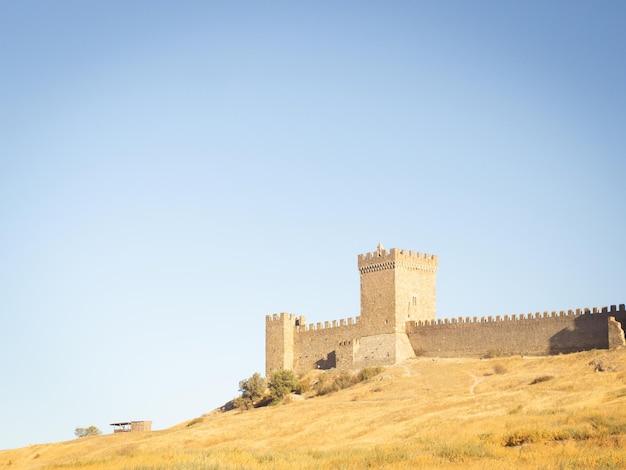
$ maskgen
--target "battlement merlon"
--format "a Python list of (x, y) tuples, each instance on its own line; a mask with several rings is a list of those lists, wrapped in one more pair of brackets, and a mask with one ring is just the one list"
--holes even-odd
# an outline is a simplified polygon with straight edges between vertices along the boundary
[(297, 316), (293, 314), (283, 312), (279, 314), (266, 315), (266, 325), (270, 324), (274, 322), (280, 322), (284, 324), (290, 324), (294, 326), (306, 325), (306, 316)]
[(479, 323), (495, 323), (527, 320), (532, 321), (546, 319), (552, 319), (560, 317), (577, 317), (595, 315), (626, 314), (626, 305), (624, 304), (599, 307), (589, 307), (556, 311), (547, 311), (531, 313), (496, 315), (495, 318), (492, 316), (447, 318), (439, 319), (412, 321), (406, 322), (410, 327), (422, 326), (432, 326), (448, 324)]
[(438, 256), (430, 254), (395, 248), (385, 250), (380, 244), (378, 250), (373, 252), (358, 255), (358, 267), (361, 272), (368, 271), (372, 269), (392, 269), (399, 265), (418, 267), (432, 272), (436, 272), (438, 268)]

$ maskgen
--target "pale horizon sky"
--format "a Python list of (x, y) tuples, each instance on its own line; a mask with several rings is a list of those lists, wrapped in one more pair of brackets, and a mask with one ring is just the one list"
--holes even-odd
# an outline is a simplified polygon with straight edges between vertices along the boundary
[(237, 395), (238, 381), (264, 369), (265, 315), (282, 312), (305, 315), (311, 323), (359, 316), (358, 254), (375, 250), (377, 244), (439, 255), (437, 306), (438, 318), (525, 313), (626, 303), (625, 237), (626, 187), (626, 4), (620, 1), (436, 2), (417, 1), (359, 2), (40, 1), (0, 3), (0, 327), (4, 365), (0, 403), (0, 449), (73, 439), (74, 428), (95, 425), (108, 434), (111, 422), (148, 419), (160, 430), (213, 410)]

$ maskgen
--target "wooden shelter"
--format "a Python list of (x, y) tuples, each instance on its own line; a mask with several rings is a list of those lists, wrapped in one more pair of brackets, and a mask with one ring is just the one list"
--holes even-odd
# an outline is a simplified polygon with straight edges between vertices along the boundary
[(129, 421), (125, 422), (112, 423), (110, 424), (114, 429), (114, 433), (125, 432), (147, 432), (151, 431), (151, 421)]

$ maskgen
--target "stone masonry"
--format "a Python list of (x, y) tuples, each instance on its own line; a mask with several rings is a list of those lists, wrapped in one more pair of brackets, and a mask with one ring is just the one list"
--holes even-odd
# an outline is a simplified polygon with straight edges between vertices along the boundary
[(393, 365), (416, 355), (445, 357), (524, 354), (529, 355), (542, 355), (625, 346), (626, 310), (624, 305), (599, 308), (528, 314), (436, 320), (436, 275), (438, 267), (438, 256), (391, 248), (388, 252), (380, 244), (375, 252), (358, 255), (358, 266), (360, 274), (361, 312), (359, 317), (306, 325), (306, 317), (283, 313), (266, 316), (266, 373), (268, 377), (276, 370), (289, 369), (301, 374), (313, 369), (357, 369), (369, 366)]

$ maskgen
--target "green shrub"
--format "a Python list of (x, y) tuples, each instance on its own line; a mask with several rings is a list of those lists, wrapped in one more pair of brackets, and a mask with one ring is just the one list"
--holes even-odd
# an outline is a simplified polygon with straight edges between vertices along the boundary
[(239, 382), (239, 392), (241, 393), (241, 397), (249, 400), (253, 403), (259, 400), (264, 395), (267, 388), (266, 380), (256, 371), (252, 376)]
[(241, 411), (244, 411), (253, 408), (253, 403), (250, 399), (241, 396), (234, 398), (232, 401), (234, 407)]
[(83, 437), (99, 435), (101, 434), (101, 432), (97, 427), (92, 425), (86, 428), (81, 428), (79, 427), (75, 429), (74, 434), (79, 438), (83, 438)]
[(295, 391), (298, 384), (297, 378), (292, 370), (280, 370), (273, 373), (270, 379), (269, 386), (270, 392), (272, 399), (275, 403), (283, 399), (288, 394), (293, 391)]
[(253, 408), (263, 397), (267, 389), (266, 380), (256, 371), (252, 376), (239, 382), (239, 391), (241, 395), (232, 401), (234, 407), (238, 408), (241, 411)]

